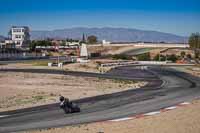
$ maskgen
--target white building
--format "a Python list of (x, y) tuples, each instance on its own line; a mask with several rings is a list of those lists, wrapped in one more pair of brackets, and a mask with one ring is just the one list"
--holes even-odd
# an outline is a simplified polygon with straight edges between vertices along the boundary
[(66, 44), (64, 45), (69, 46), (79, 46), (80, 45), (79, 42), (66, 42)]
[(190, 47), (189, 44), (185, 44), (173, 43), (137, 43), (135, 44), (134, 45), (134, 46), (139, 47), (148, 47), (163, 48), (189, 48)]
[(81, 46), (80, 53), (80, 57), (84, 57), (87, 58), (88, 57), (88, 53), (86, 44), (83, 43)]
[(105, 40), (102, 40), (102, 44), (105, 45), (107, 45), (111, 43)]
[(15, 43), (12, 42), (14, 41), (7, 39), (5, 40), (0, 42), (0, 48), (15, 48)]
[(0, 48), (5, 48), (6, 45), (5, 42), (0, 42)]
[(28, 44), (30, 40), (29, 28), (25, 26), (13, 26), (10, 31), (11, 39), (16, 45), (16, 48), (23, 48), (21, 47), (25, 48), (28, 47)]

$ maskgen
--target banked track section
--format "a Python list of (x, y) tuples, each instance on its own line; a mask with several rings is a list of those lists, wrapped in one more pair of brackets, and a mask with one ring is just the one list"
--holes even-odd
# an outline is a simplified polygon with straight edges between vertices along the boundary
[(138, 114), (150, 112), (154, 111), (174, 105), (185, 101), (192, 100), (200, 97), (200, 91), (198, 82), (200, 81), (199, 79), (190, 75), (180, 72), (175, 71), (167, 68), (162, 68), (153, 67), (148, 70), (143, 70), (132, 67), (121, 67), (114, 69), (106, 74), (78, 73), (49, 70), (38, 70), (28, 69), (22, 70), (16, 69), (4, 70), (0, 70), (1, 73), (6, 71), (13, 72), (26, 72), (41, 73), (62, 74), (78, 76), (86, 76), (106, 78), (130, 79), (135, 80), (148, 80), (149, 84), (142, 88), (136, 90), (132, 90), (99, 96), (87, 98), (80, 99), (75, 101), (82, 109), (81, 113), (71, 114), (64, 114), (62, 110), (60, 109), (58, 104), (54, 104), (19, 110), (5, 112), (1, 112), (0, 116), (7, 116), (0, 118), (0, 132), (10, 132), (54, 127), (94, 122), (102, 121), (136, 115)]

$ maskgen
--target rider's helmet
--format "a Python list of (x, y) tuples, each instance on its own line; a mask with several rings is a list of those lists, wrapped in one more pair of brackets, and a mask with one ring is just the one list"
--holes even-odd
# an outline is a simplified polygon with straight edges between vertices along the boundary
[(60, 102), (64, 101), (66, 99), (62, 96), (60, 96), (59, 100), (60, 98)]

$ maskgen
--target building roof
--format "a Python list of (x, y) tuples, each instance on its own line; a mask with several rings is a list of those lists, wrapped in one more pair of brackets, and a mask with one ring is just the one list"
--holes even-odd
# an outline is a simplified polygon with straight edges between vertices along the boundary
[(12, 26), (12, 28), (24, 28), (29, 29), (29, 27), (27, 26)]

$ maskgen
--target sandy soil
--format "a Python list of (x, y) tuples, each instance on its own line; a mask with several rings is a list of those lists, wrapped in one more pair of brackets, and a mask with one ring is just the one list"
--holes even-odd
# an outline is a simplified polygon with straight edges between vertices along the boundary
[(90, 72), (96, 73), (100, 73), (98, 65), (95, 61), (91, 61), (87, 63), (76, 63), (64, 65), (63, 67), (65, 70), (74, 71)]
[(99, 59), (97, 60), (91, 60), (90, 62), (86, 63), (78, 63), (68, 64), (63, 67), (63, 69), (71, 71), (75, 71), (88, 72), (99, 73), (103, 73), (107, 72), (113, 68), (115, 67), (100, 67), (100, 65), (99, 64), (115, 62), (119, 62), (121, 60), (112, 60), (106, 59), (108, 60), (103, 59)]
[[(105, 63), (118, 62), (122, 60), (103, 59), (99, 59), (97, 60), (91, 60), (87, 63), (73, 63), (64, 65), (62, 69), (68, 71), (77, 71), (86, 72), (101, 73), (100, 66), (99, 68), (99, 63)], [(60, 69), (62, 68), (54, 67), (48, 67), (46, 61), (34, 61), (32, 62), (28, 62), (12, 64), (5, 65), (1, 65), (0, 68), (0, 69), (13, 68), (17, 68), (21, 69), (23, 68), (40, 69)], [(103, 68), (103, 72), (105, 72), (109, 71), (112, 67), (105, 67), (107, 68)]]
[[(112, 63), (122, 61), (122, 60), (103, 59), (94, 59), (96, 60), (91, 60), (87, 63), (73, 63), (64, 65), (62, 69), (64, 70), (68, 71), (72, 71), (89, 72), (98, 73), (102, 73), (102, 71), (105, 73), (106, 72), (113, 68), (114, 67), (106, 67), (100, 69), (99, 65), (99, 64), (106, 63)], [(2, 65), (1, 64), (0, 69), (13, 68), (17, 68), (21, 69), (23, 68), (40, 69), (60, 69), (62, 68), (55, 67), (57, 66), (52, 67), (48, 67), (46, 61), (36, 61), (32, 62), (27, 62), (14, 64)], [(100, 70), (102, 69), (104, 70)]]
[[(88, 51), (91, 53), (96, 53), (101, 52), (102, 55), (110, 55), (121, 54), (128, 51), (141, 48), (145, 48), (143, 47), (136, 47), (132, 45), (126, 46), (127, 45), (123, 46), (108, 46), (110, 45), (106, 46), (94, 46), (90, 45), (89, 47), (88, 45)], [(163, 49), (164, 48), (160, 49), (163, 50)], [(149, 50), (152, 51), (154, 50)]]
[(180, 71), (181, 71), (192, 74), (194, 76), (200, 77), (200, 66), (189, 66), (185, 67), (171, 67), (176, 69)]
[(186, 56), (188, 54), (191, 54), (192, 57), (194, 57), (194, 52), (192, 50), (186, 49), (179, 49), (173, 48), (175, 49), (169, 49), (162, 54), (173, 54), (181, 56), (181, 52), (185, 52)]
[(138, 119), (128, 120), (129, 121), (113, 122), (108, 122), (96, 123), (88, 124), (59, 128), (55, 128), (46, 130), (36, 131), (30, 131), (30, 133), (52, 133), (56, 132), (63, 133), (69, 132), (70, 133), (199, 133), (200, 131), (200, 100), (198, 101), (194, 101), (193, 104), (183, 107), (178, 108), (175, 110), (170, 111), (159, 114), (160, 115), (146, 117)]
[(119, 80), (112, 80), (96, 78), (84, 77), (79, 77), (59, 75), (43, 74), (20, 73), (6, 72), (2, 72), (0, 75), (0, 111), (10, 110), (39, 105), (43, 104), (52, 103), (58, 101), (58, 96), (61, 94), (72, 99), (76, 99), (93, 96), (117, 92), (133, 88), (138, 88), (146, 84), (145, 82), (137, 82), (137, 83), (133, 81), (127, 82)]
[(200, 77), (200, 67), (198, 66), (199, 67), (195, 66), (197, 67), (190, 67), (186, 68), (186, 70), (185, 71), (192, 74), (192, 75)]
[(102, 52), (100, 53), (104, 55), (111, 54), (119, 54), (129, 50), (138, 48), (139, 47), (129, 46), (94, 46), (90, 45), (89, 47), (88, 45), (88, 51), (91, 53), (95, 53)]

